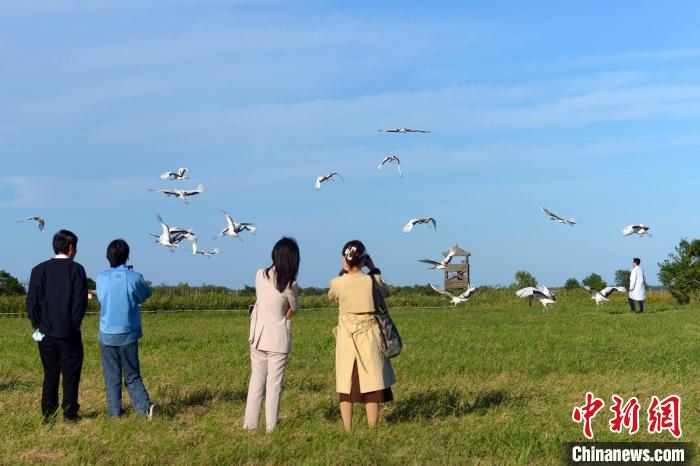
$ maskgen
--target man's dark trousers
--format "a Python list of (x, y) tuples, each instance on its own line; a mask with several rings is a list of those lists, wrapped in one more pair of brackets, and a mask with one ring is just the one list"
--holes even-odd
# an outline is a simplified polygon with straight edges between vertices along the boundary
[(59, 377), (63, 377), (63, 395), (62, 406), (64, 419), (75, 420), (79, 409), (78, 396), (79, 386), (84, 353), (81, 335), (79, 334), (69, 339), (62, 339), (46, 336), (38, 344), (39, 350), (44, 372), (41, 404), (43, 417), (47, 419), (55, 414), (58, 408), (58, 397)]
[[(632, 313), (635, 313), (635, 300), (631, 299), (633, 298), (628, 298), (628, 300), (630, 307)], [(640, 309), (639, 313), (643, 313), (644, 311), (644, 301), (636, 301), (639, 303), (639, 307)]]

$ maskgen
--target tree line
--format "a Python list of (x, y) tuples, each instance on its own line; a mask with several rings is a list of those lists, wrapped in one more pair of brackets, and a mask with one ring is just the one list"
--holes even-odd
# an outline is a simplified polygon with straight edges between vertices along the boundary
[[(659, 266), (658, 278), (664, 289), (668, 290), (679, 304), (687, 304), (700, 298), (700, 239), (691, 240), (683, 239), (675, 249)], [(153, 285), (154, 294), (165, 297), (180, 297), (195, 294), (209, 295), (220, 294), (231, 294), (243, 297), (255, 295), (255, 288), (246, 285), (243, 289), (235, 290), (220, 286), (211, 285), (191, 286), (185, 282), (174, 286), (168, 285)], [(0, 270), (0, 297), (26, 295), (26, 286), (5, 270)], [(572, 290), (587, 286), (600, 290), (608, 285), (599, 273), (592, 273), (581, 280), (570, 278), (565, 281), (563, 288)], [(427, 285), (414, 285), (412, 286), (392, 286), (392, 293), (400, 295), (431, 295), (435, 292)], [(536, 287), (539, 281), (528, 271), (521, 270), (515, 273), (513, 288)], [(614, 285), (628, 287), (630, 270), (619, 269), (614, 272)], [(307, 287), (300, 289), (300, 296), (321, 296), (327, 294), (328, 288)], [(95, 289), (95, 281), (88, 278), (88, 289)]]

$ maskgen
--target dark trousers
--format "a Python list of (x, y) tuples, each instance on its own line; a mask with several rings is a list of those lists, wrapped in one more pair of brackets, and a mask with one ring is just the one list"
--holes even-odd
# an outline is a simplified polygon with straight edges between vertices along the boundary
[(60, 376), (62, 375), (63, 397), (62, 402), (63, 416), (67, 419), (76, 419), (79, 409), (78, 394), (84, 353), (82, 339), (79, 335), (71, 339), (62, 339), (46, 336), (38, 344), (39, 352), (43, 366), (44, 376), (42, 391), (41, 407), (43, 416), (47, 419), (57, 412), (58, 406), (58, 392)]
[[(631, 299), (633, 298), (628, 298), (628, 300), (630, 307), (631, 312), (635, 313), (635, 300)], [(641, 301), (637, 301), (639, 304), (639, 312), (642, 313), (644, 312), (644, 302), (643, 300)]]
[(139, 415), (145, 415), (152, 403), (147, 392), (141, 377), (138, 353), (138, 341), (129, 344), (120, 346), (108, 346), (100, 343), (108, 411), (109, 417), (118, 417), (123, 414), (122, 403), (122, 379), (129, 394), (134, 411)]

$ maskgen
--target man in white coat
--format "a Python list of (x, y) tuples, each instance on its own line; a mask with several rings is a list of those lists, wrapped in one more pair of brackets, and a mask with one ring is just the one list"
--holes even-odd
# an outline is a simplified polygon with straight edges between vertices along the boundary
[(630, 277), (629, 294), (629, 303), (632, 314), (635, 313), (635, 301), (639, 302), (639, 311), (641, 314), (644, 310), (644, 301), (646, 298), (646, 285), (644, 272), (640, 265), (642, 261), (638, 258), (633, 258), (633, 266)]

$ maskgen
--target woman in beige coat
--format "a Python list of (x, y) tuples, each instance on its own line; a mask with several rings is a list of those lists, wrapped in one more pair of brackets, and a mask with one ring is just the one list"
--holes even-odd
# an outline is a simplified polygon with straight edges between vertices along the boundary
[[(355, 240), (347, 243), (342, 249), (342, 269), (340, 276), (331, 281), (329, 298), (339, 304), (339, 323), (335, 330), (336, 338), (336, 387), (339, 394), (340, 408), (345, 430), (349, 430), (352, 425), (352, 405), (356, 402), (365, 403), (369, 427), (376, 426), (378, 414), (378, 403), (390, 401), (394, 398), (390, 387), (395, 383), (394, 373), (389, 359), (384, 357), (381, 351), (381, 334), (374, 314), (375, 308), (373, 297), (373, 277), (383, 297), (388, 295), (388, 288), (384, 283), (380, 274), (360, 241)], [(365, 265), (369, 270), (368, 275), (361, 271)]]

